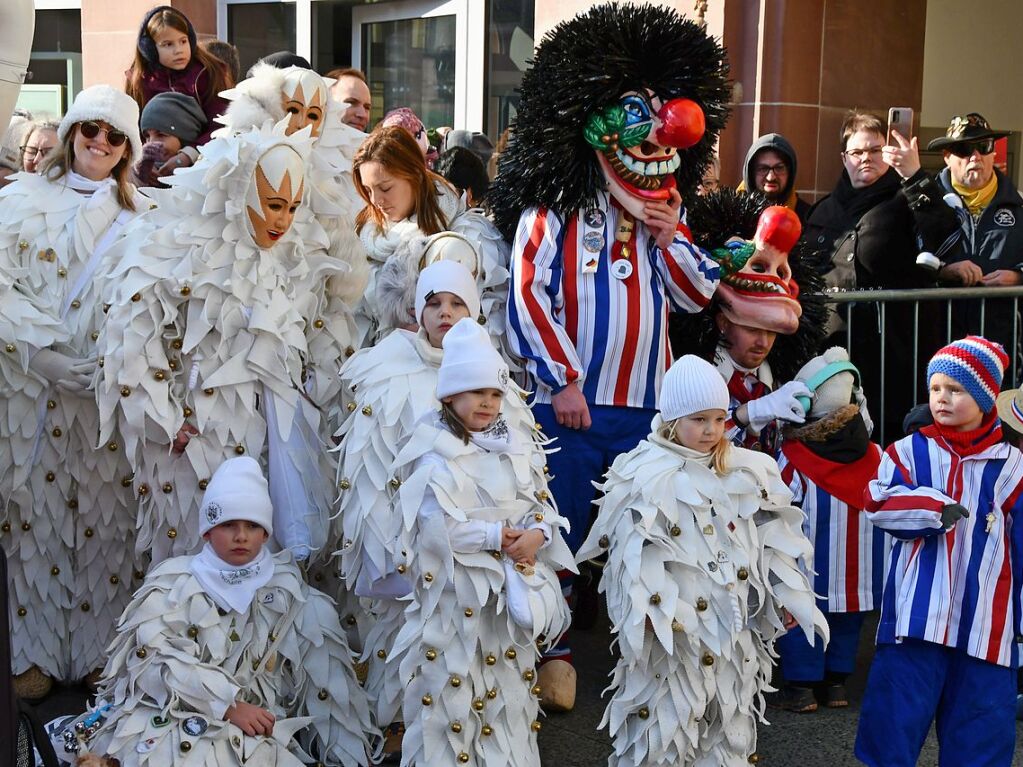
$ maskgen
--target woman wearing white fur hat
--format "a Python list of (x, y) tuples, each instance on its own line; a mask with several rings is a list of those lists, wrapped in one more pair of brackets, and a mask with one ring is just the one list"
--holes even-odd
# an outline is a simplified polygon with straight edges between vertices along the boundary
[(99, 417), (91, 387), (96, 364), (96, 343), (106, 254), (121, 235), (124, 225), (150, 206), (130, 182), (130, 169), (141, 150), (138, 105), (123, 93), (102, 85), (82, 90), (59, 125), (57, 145), (39, 175), (22, 174), (0, 193), (0, 434), (0, 496), (4, 501), (0, 540), (9, 557), (14, 672), (24, 696), (44, 695), (52, 678), (76, 681), (102, 666), (103, 653), (133, 586), (135, 513), (130, 488), (122, 487), (122, 479), (131, 473), (118, 443), (96, 449)]
[[(340, 441), (337, 480), (339, 490), (338, 513), (334, 519), (330, 539), (341, 542), (340, 559), (346, 590), (370, 601), (369, 615), (360, 613), (350, 598), (339, 593), (339, 599), (350, 612), (346, 618), (362, 623), (364, 657), (369, 664), (366, 686), (379, 723), (385, 725), (398, 718), (406, 680), (399, 672), (400, 657), (393, 652), (394, 638), (401, 626), (406, 602), (400, 599), (409, 593), (406, 555), (399, 541), (402, 524), (397, 492), (410, 469), (398, 470), (392, 465), (421, 418), (441, 407), (434, 390), (444, 354), (442, 343), (449, 330), (462, 319), (478, 317), (481, 304), (473, 275), (462, 263), (441, 259), (421, 270), (411, 302), (398, 288), (391, 304), (396, 324), (404, 317), (405, 325), (419, 330), (396, 329), (375, 346), (359, 351), (341, 370), (347, 417), (337, 434)], [(504, 422), (533, 453), (543, 467), (543, 443), (521, 389), (509, 383), (504, 400)], [(408, 280), (397, 277), (396, 284), (403, 285)], [(394, 738), (387, 748), (397, 750)]]
[(771, 457), (731, 445), (724, 434), (730, 392), (714, 366), (689, 354), (674, 363), (664, 378), (660, 394), (661, 412), (653, 419), (651, 435), (634, 450), (617, 458), (605, 478), (599, 515), (577, 557), (578, 561), (607, 553), (601, 586), (622, 653), (612, 677), (613, 696), (600, 726), (609, 726), (615, 747), (608, 765), (684, 764), (699, 767), (746, 764), (755, 760), (757, 719), (763, 720), (765, 690), (769, 688), (772, 664), (771, 641), (797, 623), (809, 638), (815, 631), (827, 639), (827, 627), (802, 568), (812, 551), (800, 527), (802, 516)]
[(357, 766), (370, 764), (371, 721), (363, 692), (353, 670), (350, 652), (330, 598), (305, 584), (301, 571), (288, 550), (272, 554), (264, 545), (274, 530), (274, 511), (266, 481), (257, 462), (246, 456), (223, 461), (215, 472), (188, 528), (203, 547), (198, 555), (168, 559), (152, 570), (124, 613), (106, 668), (98, 708), (105, 720), (95, 733), (83, 732), (85, 742), (71, 745), (117, 758), (124, 767), (267, 765), (299, 767), (317, 758), (322, 763)]
[(459, 320), (443, 339), (444, 356), (436, 379), (436, 394), (442, 406), (424, 418), (402, 448), (394, 466), (405, 477), (396, 496), (404, 518), (404, 546), (409, 555), (405, 571), (414, 593), (394, 650), (402, 655), (401, 678), (412, 679), (405, 691), (403, 711), (407, 728), (402, 753), (402, 765), (477, 764), (489, 767), (540, 767), (536, 735), (540, 692), (534, 666), (543, 647), (554, 643), (569, 625), (569, 613), (555, 572), (572, 566), (572, 556), (560, 533), (566, 524), (547, 493), (543, 454), (531, 439), (510, 428), (502, 416), (510, 384), (508, 367), (494, 348), (485, 330), (469, 318)]
[(292, 222), (303, 197), (310, 143), (308, 129), (286, 136), (281, 125), (209, 141), (198, 163), (167, 178), (169, 188), (152, 192), (159, 205), (124, 240), (109, 284), (108, 311), (98, 348), (105, 361), (96, 387), (102, 416), (101, 441), (122, 441), (135, 471), (131, 484), (140, 499), (138, 550), (150, 552), (154, 562), (194, 550), (195, 540), (186, 534), (211, 475), (225, 459), (246, 453), (264, 463), (275, 508), (277, 542), (301, 559), (323, 549), (333, 488), (333, 467), (324, 446), (330, 435), (325, 414), (339, 387), (336, 374), (345, 353), (335, 341), (348, 319), (335, 313), (321, 286), (343, 267), (322, 248), (314, 249), (293, 231)]
[[(352, 159), (367, 136), (341, 122), (342, 106), (331, 97), (330, 86), (334, 81), (302, 67), (293, 66), (281, 69), (265, 63), (258, 63), (251, 69), (248, 77), (220, 95), (229, 100), (228, 110), (217, 120), (225, 126), (213, 135), (224, 136), (287, 120), (287, 135), (309, 126), (313, 141), (302, 208), (298, 212), (294, 225), (302, 237), (317, 238), (317, 227), (308, 225), (312, 218), (329, 236), (328, 252), (348, 266), (347, 272), (331, 279), (330, 294), (343, 300), (350, 314), (362, 298), (370, 272), (365, 251), (354, 230), (354, 218), (363, 205), (352, 178)], [(353, 324), (345, 347), (359, 348)]]

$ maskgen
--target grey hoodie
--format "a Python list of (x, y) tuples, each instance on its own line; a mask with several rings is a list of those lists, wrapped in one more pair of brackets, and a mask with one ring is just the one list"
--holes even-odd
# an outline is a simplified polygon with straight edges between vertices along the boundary
[(779, 200), (783, 203), (788, 197), (795, 183), (797, 168), (796, 154), (791, 144), (779, 133), (769, 133), (757, 139), (751, 146), (746, 155), (743, 173), (743, 181), (747, 190), (753, 191), (757, 189), (753, 167), (754, 156), (762, 149), (771, 149), (778, 153), (782, 156), (789, 168), (788, 183), (779, 196)]

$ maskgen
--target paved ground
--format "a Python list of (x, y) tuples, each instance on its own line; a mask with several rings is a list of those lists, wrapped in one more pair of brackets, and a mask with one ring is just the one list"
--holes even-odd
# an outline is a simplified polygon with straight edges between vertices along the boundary
[[(568, 714), (549, 715), (544, 721), (539, 737), (543, 767), (603, 767), (612, 748), (606, 733), (597, 730), (606, 701), (600, 697), (609, 680), (607, 676), (613, 666), (606, 615), (593, 630), (573, 633), (573, 652), (580, 672), (576, 708)], [(799, 715), (772, 709), (768, 713), (771, 724), (760, 728), (759, 743), (760, 765), (774, 765), (778, 767), (852, 767), (858, 763), (852, 755), (859, 709), (871, 653), (874, 622), (869, 620), (864, 629), (860, 667), (848, 685), (852, 704), (849, 708), (832, 710), (821, 708), (816, 713)], [(63, 714), (84, 710), (85, 694), (80, 688), (61, 688), (39, 706), (44, 720)], [(922, 767), (937, 767), (936, 743), (932, 731), (919, 762)], [(1023, 767), (1023, 723), (1017, 723), (1017, 746), (1013, 767)]]

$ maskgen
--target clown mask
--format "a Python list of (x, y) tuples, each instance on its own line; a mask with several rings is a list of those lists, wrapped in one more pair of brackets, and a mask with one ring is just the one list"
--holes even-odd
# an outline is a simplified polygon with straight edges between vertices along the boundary
[(674, 174), (682, 163), (677, 150), (689, 148), (699, 142), (705, 132), (705, 118), (701, 109), (693, 100), (675, 99), (665, 102), (650, 91), (640, 92), (625, 92), (614, 105), (589, 114), (584, 130), (584, 138), (595, 151), (609, 191), (624, 209), (638, 219), (645, 220), (645, 205), (649, 202), (664, 202), (671, 198), (670, 191), (678, 186)]
[(721, 281), (717, 290), (723, 314), (733, 323), (787, 335), (795, 333), (798, 328), (802, 309), (798, 301), (799, 288), (792, 275), (787, 256), (801, 235), (801, 225), (794, 211), (782, 206), (770, 206), (759, 217), (756, 233), (752, 242), (735, 238), (729, 241), (724, 248), (715, 249), (710, 255), (721, 265)]
[(327, 85), (318, 74), (310, 70), (294, 67), (288, 71), (282, 84), (281, 94), (282, 106), (288, 117), (287, 136), (306, 127), (311, 127), (312, 138), (318, 138), (321, 134), (327, 103)]
[(280, 241), (290, 228), (303, 194), (304, 164), (300, 155), (288, 146), (278, 145), (266, 152), (258, 161), (246, 197), (247, 218), (250, 234), (258, 247), (268, 249)]

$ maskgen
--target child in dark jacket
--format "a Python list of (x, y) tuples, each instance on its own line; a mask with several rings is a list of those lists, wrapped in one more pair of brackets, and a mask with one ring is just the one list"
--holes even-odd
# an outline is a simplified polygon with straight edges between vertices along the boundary
[[(179, 11), (169, 6), (158, 6), (147, 13), (140, 26), (134, 63), (126, 73), (126, 91), (142, 108), (157, 94), (168, 92), (182, 93), (193, 97), (201, 106), (207, 120), (195, 144), (200, 146), (208, 141), (215, 126), (212, 121), (226, 110), (227, 102), (218, 95), (235, 84), (226, 65), (220, 60), (198, 47), (195, 31), (190, 21)], [(194, 161), (188, 154), (178, 154), (179, 167), (187, 167)]]

